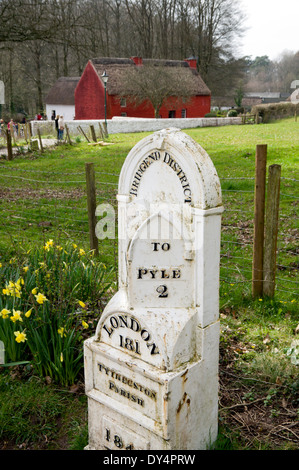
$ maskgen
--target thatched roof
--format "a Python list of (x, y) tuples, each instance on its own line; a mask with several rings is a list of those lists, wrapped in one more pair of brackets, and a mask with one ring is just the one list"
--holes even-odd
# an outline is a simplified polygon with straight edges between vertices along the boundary
[(74, 95), (75, 89), (81, 77), (60, 77), (53, 86), (48, 93), (45, 99), (45, 103), (49, 104), (70, 105), (75, 105), (75, 99)]
[(100, 79), (105, 70), (109, 77), (107, 85), (107, 92), (111, 95), (122, 95), (122, 84), (124, 83), (125, 77), (131, 67), (138, 68), (144, 66), (155, 65), (153, 66), (167, 67), (169, 73), (173, 74), (174, 80), (176, 76), (184, 74), (189, 81), (192, 81), (193, 91), (194, 95), (211, 95), (211, 92), (195, 69), (189, 67), (189, 63), (185, 61), (146, 59), (142, 59), (143, 66), (137, 66), (132, 59), (120, 58), (98, 58), (90, 60)]

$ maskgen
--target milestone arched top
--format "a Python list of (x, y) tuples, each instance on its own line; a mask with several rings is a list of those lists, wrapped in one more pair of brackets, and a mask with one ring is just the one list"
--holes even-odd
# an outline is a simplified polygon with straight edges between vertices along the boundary
[(152, 202), (183, 203), (189, 204), (193, 207), (201, 209), (211, 209), (222, 205), (221, 187), (217, 173), (212, 161), (206, 151), (192, 138), (178, 129), (172, 128), (156, 132), (138, 142), (127, 156), (120, 173), (119, 181), (118, 194), (131, 197), (131, 201), (142, 199), (146, 199)]

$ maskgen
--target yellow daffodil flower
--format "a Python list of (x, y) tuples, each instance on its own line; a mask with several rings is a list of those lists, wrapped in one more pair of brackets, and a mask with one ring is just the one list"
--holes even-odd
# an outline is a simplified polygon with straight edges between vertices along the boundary
[(25, 313), (25, 317), (29, 318), (31, 316), (32, 310), (31, 308), (30, 310), (29, 310)]
[(63, 358), (63, 354), (61, 351), (60, 360), (62, 363), (64, 359)]
[(53, 245), (53, 240), (51, 239), (47, 241), (45, 247), (44, 245), (44, 249), (47, 251), (50, 251), (50, 247), (54, 246)]
[(0, 317), (1, 315), (3, 319), (9, 318), (8, 317), (11, 312), (11, 311), (5, 308), (0, 312)]
[(20, 278), (15, 284), (13, 281), (9, 281), (9, 282), (10, 283), (6, 284), (6, 288), (2, 290), (3, 294), (12, 296), (20, 298), (21, 296), (21, 288), (22, 278)]
[(64, 335), (65, 336), (66, 336), (66, 332), (65, 334), (64, 329), (65, 328), (61, 327), (58, 329), (58, 332), (62, 339)]
[(17, 331), (13, 333), (17, 337), (15, 338), (16, 342), (20, 343), (21, 342), (25, 342), (27, 339), (26, 334), (24, 332)]
[(82, 308), (86, 308), (86, 304), (83, 302), (79, 300), (78, 302), (79, 304)]
[(89, 326), (83, 319), (82, 321), (82, 325), (84, 329), (88, 329), (89, 327)]
[(81, 256), (85, 254), (85, 251), (81, 248), (80, 247), (79, 253)]
[(35, 294), (33, 295), (37, 294), (38, 290), (39, 289), (35, 288), (34, 289), (33, 288), (31, 292), (33, 293), (31, 294)]
[(24, 266), (23, 269), (23, 270), (26, 274), (29, 268), (28, 266)]
[(13, 309), (13, 314), (10, 318), (10, 320), (14, 322), (15, 323), (17, 321), (23, 321), (22, 317), (21, 316), (21, 311)]
[(36, 300), (39, 304), (43, 304), (46, 300), (47, 301), (49, 300), (41, 293), (37, 293), (39, 294), (35, 295)]

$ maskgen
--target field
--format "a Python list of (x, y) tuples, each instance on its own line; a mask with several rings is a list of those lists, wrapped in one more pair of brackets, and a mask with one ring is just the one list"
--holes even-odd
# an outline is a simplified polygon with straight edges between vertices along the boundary
[[(298, 272), (298, 196), (299, 140), (298, 123), (291, 119), (270, 124), (191, 129), (187, 131), (210, 155), (220, 178), (225, 210), (222, 222), (220, 281), (220, 314), (221, 320), (219, 417), (220, 431), (216, 449), (297, 449), (299, 441), (298, 411), (299, 395), (298, 366), (299, 362)], [(88, 329), (79, 330), (78, 323), (72, 325), (72, 331), (77, 334), (76, 348), (85, 337), (91, 336), (107, 299), (117, 287), (117, 238), (100, 242), (98, 258), (89, 253), (89, 241), (86, 194), (85, 162), (94, 162), (96, 176), (97, 204), (109, 203), (116, 209), (117, 180), (121, 167), (128, 152), (145, 134), (110, 135), (108, 141), (111, 145), (103, 147), (95, 146), (73, 139), (73, 145), (61, 145), (43, 152), (20, 153), (12, 161), (0, 160), (0, 264), (1, 290), (12, 276), (17, 281), (27, 266), (23, 290), (29, 293), (36, 284), (51, 301), (53, 312), (65, 311), (64, 321), (74, 317), (88, 324)], [(0, 448), (82, 449), (86, 443), (87, 413), (80, 368), (74, 379), (67, 377), (62, 369), (57, 372), (60, 361), (52, 359), (56, 373), (38, 369), (25, 347), (23, 357), (12, 344), (10, 361), (29, 361), (23, 365), (2, 368), (0, 375), (0, 403), (7, 403), (0, 410)], [(268, 144), (268, 165), (281, 164), (281, 190), (275, 298), (252, 299), (251, 288), (254, 198), (255, 151), (258, 144)], [(44, 315), (51, 315), (50, 309), (42, 306)], [(85, 289), (79, 285), (84, 274)], [(85, 301), (80, 311), (78, 300)], [(31, 319), (26, 319), (29, 332)], [(4, 294), (0, 308), (4, 307)]]

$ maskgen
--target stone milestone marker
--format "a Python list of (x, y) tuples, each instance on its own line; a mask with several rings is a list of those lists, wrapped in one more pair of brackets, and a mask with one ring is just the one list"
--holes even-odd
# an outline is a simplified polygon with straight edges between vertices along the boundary
[(207, 153), (189, 136), (176, 129), (167, 129), (155, 133), (139, 142), (129, 153), (122, 168), (119, 180), (118, 208), (119, 252), (119, 290), (109, 302), (99, 320), (95, 336), (85, 341), (85, 382), (89, 411), (89, 449), (130, 450), (187, 450), (206, 449), (216, 440), (218, 429), (218, 361), (219, 339), (219, 262), (222, 203), (220, 183), (215, 169)]

